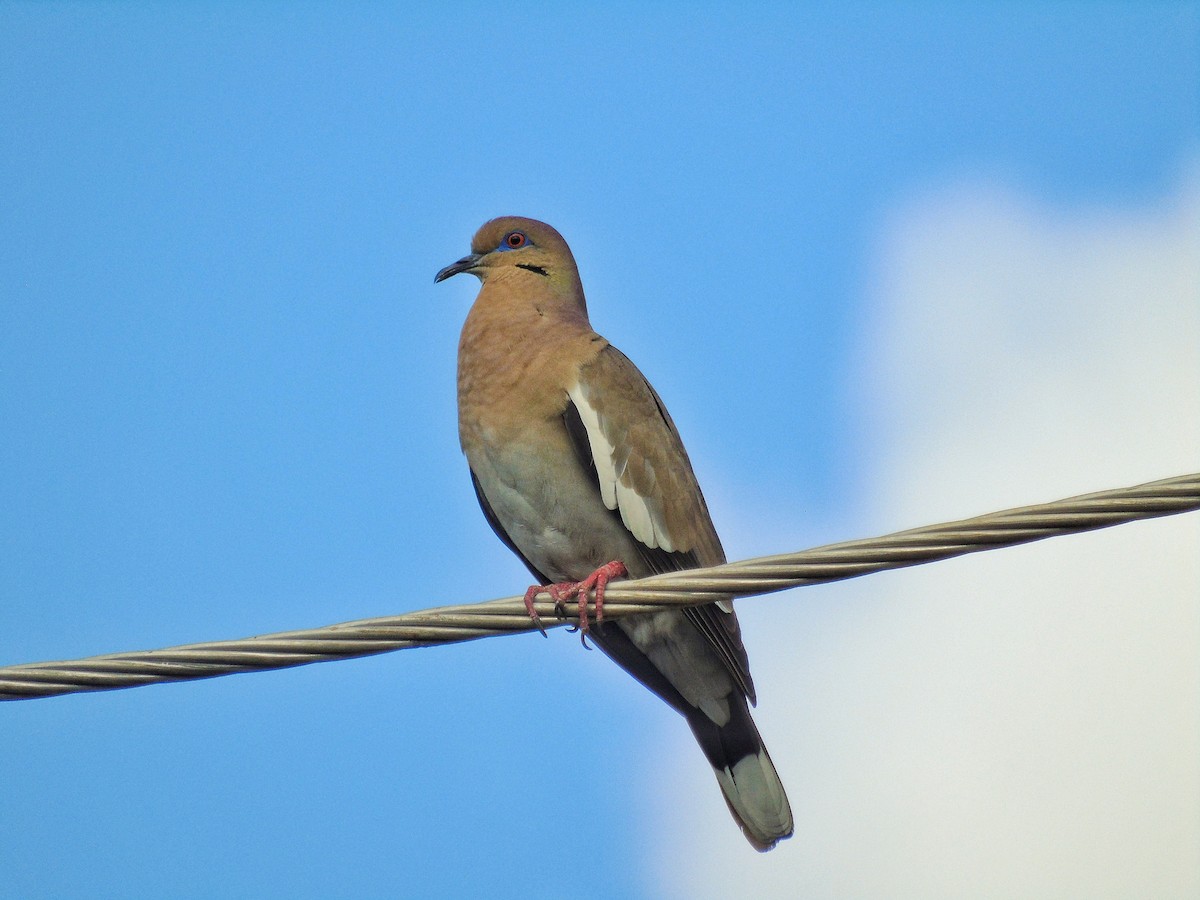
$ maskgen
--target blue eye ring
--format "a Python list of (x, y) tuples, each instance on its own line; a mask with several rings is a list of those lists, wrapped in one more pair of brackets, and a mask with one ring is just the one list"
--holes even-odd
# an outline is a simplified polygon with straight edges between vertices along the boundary
[(526, 234), (521, 231), (511, 231), (504, 236), (498, 249), (502, 251), (519, 249), (526, 246), (529, 242)]

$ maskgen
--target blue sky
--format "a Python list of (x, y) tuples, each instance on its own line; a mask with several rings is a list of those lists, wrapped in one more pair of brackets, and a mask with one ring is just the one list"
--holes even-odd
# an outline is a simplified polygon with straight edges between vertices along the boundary
[[(927, 489), (945, 475), (896, 462), (938, 429), (901, 432), (886, 423), (925, 421), (916, 372), (989, 395), (946, 360), (983, 319), (960, 310), (1023, 308), (1044, 278), (1005, 276), (995, 234), (1027, 252), (1022, 273), (1059, 271), (1037, 255), (1065, 234), (1073, 271), (1101, 272), (1113, 245), (1097, 222), (1133, 223), (1118, 234), (1180, 234), (1185, 252), (1197, 246), (1191, 218), (1167, 214), (1193, 196), (1200, 135), (1200, 15), (1196, 4), (908, 5), (611, 6), (598, 13), (460, 3), (452, 12), (381, 5), (161, 5), (3, 4), (0, 15), (0, 662), (14, 663), (243, 636), (521, 592), (527, 578), (479, 515), (456, 441), (453, 381), (457, 333), (476, 288), (468, 279), (431, 283), (487, 217), (522, 213), (554, 223), (576, 250), (595, 326), (636, 361), (672, 408), (732, 557), (780, 551), (987, 510), (994, 497)], [(799, 837), (763, 859), (744, 847), (681, 724), (650, 695), (563, 631), (200, 683), (11, 704), (1, 708), (0, 873), (14, 896), (233, 896), (695, 896), (672, 874), (707, 817), (743, 885), (767, 870), (806, 874), (809, 893), (871, 892), (802, 839), (822, 826), (807, 778), (821, 778), (822, 730), (804, 735), (813, 757), (782, 758), (767, 722), (834, 682), (833, 669), (788, 678), (786, 657), (822, 658), (813, 635), (877, 628), (879, 609), (833, 588), (741, 604), (767, 739), (797, 808)], [(1115, 485), (1125, 472), (1054, 466), (1008, 454), (1012, 505)], [(1053, 316), (1000, 322), (1015, 357), (1066, 360), (1088, 343)], [(859, 867), (891, 872), (917, 896), (949, 895), (887, 854), (866, 846)], [(1159, 442), (1130, 457), (1151, 479), (1189, 470)], [(1012, 289), (989, 305), (932, 300), (945, 285)], [(694, 817), (672, 818), (672, 787), (690, 796), (682, 771), (712, 803)], [(1192, 423), (1186, 378), (1162, 417)], [(1129, 332), (1156, 313), (1114, 299)], [(1077, 382), (1048, 367), (1070, 410)], [(1142, 406), (1144, 398), (1114, 394), (1106, 409)], [(1195, 271), (1184, 264), (1178, 281), (1194, 303)], [(979, 445), (992, 444), (993, 419), (974, 423)], [(977, 231), (981, 211), (1012, 228)], [(937, 281), (961, 262), (966, 281)]]

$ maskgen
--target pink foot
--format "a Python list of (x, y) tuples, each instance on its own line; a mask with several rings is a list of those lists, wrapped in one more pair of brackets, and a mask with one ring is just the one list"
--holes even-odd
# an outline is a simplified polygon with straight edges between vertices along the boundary
[(541, 585), (532, 585), (527, 590), (524, 596), (524, 604), (530, 618), (544, 637), (548, 636), (534, 605), (536, 597), (546, 589)]
[(531, 618), (545, 636), (545, 630), (534, 607), (534, 600), (540, 593), (547, 592), (555, 602), (556, 607), (561, 607), (569, 600), (574, 597), (578, 598), (579, 629), (584, 636), (589, 630), (588, 600), (591, 590), (595, 591), (595, 614), (597, 623), (603, 622), (603, 609), (606, 586), (611, 579), (629, 575), (626, 566), (621, 561), (612, 561), (598, 568), (582, 581), (556, 583), (548, 585), (533, 585), (526, 592), (524, 599), (525, 606)]

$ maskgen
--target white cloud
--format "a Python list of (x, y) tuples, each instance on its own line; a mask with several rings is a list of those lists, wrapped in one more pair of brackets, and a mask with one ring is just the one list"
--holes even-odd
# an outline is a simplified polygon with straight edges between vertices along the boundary
[[(672, 896), (1102, 897), (1200, 895), (1200, 515), (1189, 514), (891, 573), (792, 597), (772, 631), (750, 634), (756, 677), (767, 700), (757, 716), (794, 802), (797, 836), (764, 858), (748, 850), (727, 818), (711, 776), (674, 728), (679, 767), (648, 788), (663, 805), (654, 834), (673, 842), (655, 847), (656, 890)], [(1191, 170), (1171, 197), (1139, 208), (1056, 208), (995, 184), (957, 184), (905, 204), (884, 229), (874, 291), (878, 325), (868, 346), (864, 376), (878, 438), (877, 507), (863, 533), (906, 527), (1200, 470), (1200, 169)]]

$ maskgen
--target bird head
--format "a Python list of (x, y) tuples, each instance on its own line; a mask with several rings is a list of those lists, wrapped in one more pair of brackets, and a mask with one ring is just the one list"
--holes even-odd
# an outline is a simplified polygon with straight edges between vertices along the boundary
[(474, 234), (469, 255), (440, 270), (435, 277), (435, 284), (462, 272), (469, 272), (485, 283), (492, 277), (531, 279), (544, 285), (573, 290), (579, 283), (578, 271), (569, 246), (556, 230), (543, 222), (523, 217), (507, 216), (489, 220)]

